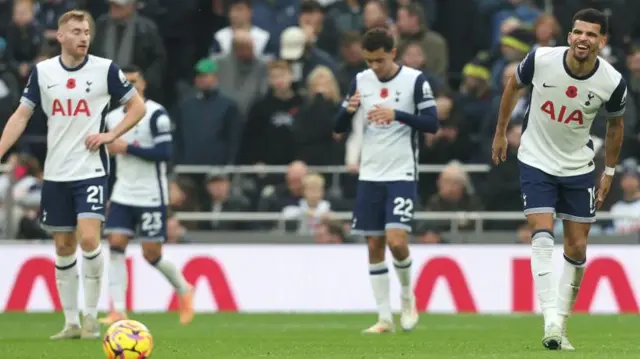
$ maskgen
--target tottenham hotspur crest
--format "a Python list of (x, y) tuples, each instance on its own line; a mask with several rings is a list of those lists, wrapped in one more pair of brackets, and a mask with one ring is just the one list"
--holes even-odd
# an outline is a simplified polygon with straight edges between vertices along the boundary
[(588, 95), (588, 99), (585, 103), (585, 106), (589, 106), (591, 105), (591, 101), (595, 96), (590, 90), (588, 94), (587, 97)]

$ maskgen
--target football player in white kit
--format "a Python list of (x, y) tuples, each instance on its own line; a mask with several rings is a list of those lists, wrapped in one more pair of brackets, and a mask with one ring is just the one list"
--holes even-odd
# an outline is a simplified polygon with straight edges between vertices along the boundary
[[(108, 146), (109, 153), (116, 155), (116, 181), (112, 192), (104, 231), (108, 236), (110, 246), (109, 281), (109, 293), (113, 303), (113, 311), (100, 322), (109, 325), (120, 320), (127, 319), (125, 303), (127, 284), (127, 269), (125, 259), (125, 251), (130, 238), (137, 234), (141, 240), (144, 258), (164, 276), (179, 294), (180, 322), (187, 325), (193, 318), (192, 287), (173, 263), (162, 257), (162, 245), (166, 238), (166, 222), (168, 195), (167, 162), (171, 159), (172, 147), (172, 122), (163, 106), (149, 99), (145, 99), (146, 115), (132, 130)], [(122, 69), (127, 79), (136, 89), (138, 93), (144, 96), (146, 82), (140, 69), (132, 66)], [(107, 114), (107, 128), (114, 128), (126, 117), (125, 107), (123, 106)]]
[[(596, 9), (584, 9), (575, 14), (572, 29), (568, 36), (569, 47), (541, 47), (529, 54), (522, 62), (504, 90), (493, 145), (493, 161), (496, 165), (506, 159), (507, 147), (506, 129), (517, 98), (518, 89), (524, 86), (531, 87), (531, 101), (523, 125), (521, 143), (518, 153), (521, 188), (525, 214), (529, 223), (533, 227), (531, 267), (538, 299), (544, 318), (544, 336), (541, 343), (548, 349), (575, 350), (567, 337), (567, 319), (571, 312), (579, 290), (585, 267), (587, 239), (591, 224), (595, 221), (595, 212), (602, 204), (609, 191), (623, 140), (623, 116), (627, 91), (626, 85), (620, 73), (598, 55), (606, 43), (607, 17)], [(596, 191), (595, 183), (594, 146), (589, 134), (592, 122), (603, 105), (608, 115), (605, 145), (606, 166)], [(564, 221), (564, 268), (558, 285), (553, 278), (552, 256), (554, 247), (553, 214)]]
[[(133, 127), (145, 114), (144, 103), (116, 65), (111, 60), (88, 55), (93, 21), (88, 13), (81, 11), (70, 11), (61, 16), (58, 22), (57, 40), (61, 43), (61, 55), (38, 63), (32, 71), (19, 106), (8, 122), (0, 140), (0, 156), (4, 155), (23, 132), (36, 106), (41, 106), (48, 119), (47, 152), (44, 168), (44, 181), (41, 200), (41, 221), (43, 228), (53, 233), (56, 251), (55, 270), (56, 282), (66, 322), (63, 330), (50, 339), (100, 338), (100, 326), (97, 320), (97, 310), (104, 264), (103, 254), (100, 244), (102, 223), (104, 219), (108, 169), (108, 159), (105, 145), (112, 142)], [(118, 126), (104, 133), (104, 118), (112, 97), (127, 105), (128, 111), (126, 119)], [(80, 327), (78, 299), (79, 277), (76, 255), (78, 240), (83, 254), (82, 267), (85, 310), (82, 325)]]
[(416, 308), (411, 279), (411, 259), (407, 242), (417, 198), (417, 182), (418, 136), (425, 132), (436, 133), (438, 126), (435, 104), (430, 86), (421, 71), (394, 63), (396, 50), (393, 37), (387, 30), (380, 28), (371, 30), (362, 37), (363, 55), (370, 68), (356, 75), (348, 95), (337, 117), (334, 131), (338, 137), (349, 130), (353, 116), (367, 116), (360, 158), (360, 168), (355, 207), (353, 211), (352, 233), (367, 237), (370, 278), (379, 316), (377, 323), (363, 332), (368, 333), (384, 333), (394, 331), (389, 295), (389, 278), (385, 255), (386, 245), (390, 249), (394, 259), (395, 270), (401, 286), (401, 327), (408, 332), (416, 326), (419, 316)]

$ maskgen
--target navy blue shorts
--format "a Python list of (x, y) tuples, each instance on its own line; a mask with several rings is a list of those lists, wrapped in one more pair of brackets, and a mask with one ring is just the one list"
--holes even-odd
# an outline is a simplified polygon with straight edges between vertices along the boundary
[(42, 190), (41, 201), (40, 216), (42, 228), (50, 232), (70, 232), (74, 231), (77, 224), (77, 219), (86, 218), (93, 218), (104, 221), (105, 217), (105, 203), (108, 198), (107, 189), (107, 176), (99, 177), (75, 181), (64, 182), (44, 181)]
[(595, 223), (596, 202), (595, 171), (581, 175), (562, 177), (550, 175), (534, 167), (519, 162), (520, 174), (520, 182), (525, 215), (539, 213), (555, 213), (557, 218), (582, 223)]
[(125, 205), (111, 201), (104, 232), (106, 234), (123, 234), (127, 236), (132, 237), (138, 234), (141, 240), (164, 242), (166, 237), (166, 206), (152, 207), (142, 207)]
[(352, 233), (357, 235), (372, 236), (377, 236), (384, 235), (386, 229), (391, 228), (399, 228), (411, 232), (414, 212), (414, 208), (417, 198), (417, 185), (415, 181), (396, 181), (386, 182), (358, 181), (355, 207), (353, 212), (352, 229)]

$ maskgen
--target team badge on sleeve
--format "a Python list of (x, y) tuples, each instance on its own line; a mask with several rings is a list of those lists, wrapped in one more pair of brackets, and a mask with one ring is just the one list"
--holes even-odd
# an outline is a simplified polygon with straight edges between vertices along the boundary
[(428, 82), (425, 81), (422, 86), (423, 98), (425, 99), (429, 99), (433, 98), (433, 93), (431, 87)]
[(123, 70), (119, 70), (118, 72), (120, 80), (124, 87), (125, 86), (129, 86), (130, 84), (125, 75), (122, 71)]

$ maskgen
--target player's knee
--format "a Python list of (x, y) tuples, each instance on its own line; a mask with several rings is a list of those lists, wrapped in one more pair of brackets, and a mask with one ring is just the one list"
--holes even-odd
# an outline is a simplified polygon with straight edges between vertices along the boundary
[(143, 244), (143, 256), (145, 259), (149, 264), (154, 265), (158, 262), (162, 255), (162, 253), (161, 246), (149, 245), (147, 245)]
[(110, 235), (108, 239), (109, 244), (111, 248), (114, 248), (119, 249), (124, 253), (125, 250), (128, 244), (128, 239), (126, 236), (116, 235)]
[(565, 232), (564, 249), (564, 254), (569, 257), (577, 261), (583, 261), (586, 257), (587, 237), (578, 235), (567, 235)]
[(56, 254), (60, 256), (69, 256), (74, 254), (76, 250), (77, 246), (76, 239), (74, 233), (54, 233), (54, 239), (56, 251)]
[(529, 225), (534, 231), (543, 230), (547, 230), (553, 232), (554, 220), (552, 213), (537, 213), (535, 214), (531, 214), (527, 215), (527, 220)]

